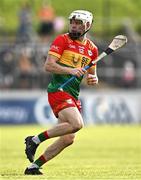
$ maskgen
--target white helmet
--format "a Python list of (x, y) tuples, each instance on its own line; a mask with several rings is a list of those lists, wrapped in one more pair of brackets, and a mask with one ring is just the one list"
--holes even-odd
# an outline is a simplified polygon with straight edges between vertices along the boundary
[(93, 16), (91, 12), (84, 10), (76, 10), (74, 11), (70, 14), (69, 19), (76, 18), (74, 19), (82, 20), (83, 23), (89, 22), (90, 24), (91, 25), (93, 21)]

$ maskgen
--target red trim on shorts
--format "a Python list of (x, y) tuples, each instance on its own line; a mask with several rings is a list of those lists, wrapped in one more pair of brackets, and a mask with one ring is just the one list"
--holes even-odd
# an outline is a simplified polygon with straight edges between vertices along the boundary
[(48, 100), (51, 107), (56, 117), (58, 117), (58, 113), (62, 110), (69, 107), (77, 107), (80, 112), (81, 110), (81, 104), (80, 100), (75, 99), (75, 98), (68, 93), (67, 92), (57, 91), (58, 92), (54, 92), (48, 93)]

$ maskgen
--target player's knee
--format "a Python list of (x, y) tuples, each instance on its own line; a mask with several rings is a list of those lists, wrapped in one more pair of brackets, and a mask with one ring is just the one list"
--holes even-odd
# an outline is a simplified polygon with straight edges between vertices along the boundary
[(75, 136), (74, 134), (70, 134), (63, 137), (63, 143), (66, 145), (64, 146), (69, 146), (69, 145), (73, 144)]
[(78, 131), (82, 128), (83, 128), (83, 123), (82, 122), (78, 122), (74, 124), (73, 125), (73, 133), (77, 132)]

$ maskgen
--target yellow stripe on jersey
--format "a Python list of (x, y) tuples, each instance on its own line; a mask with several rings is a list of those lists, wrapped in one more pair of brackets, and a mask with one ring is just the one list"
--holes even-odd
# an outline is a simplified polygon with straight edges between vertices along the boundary
[(61, 56), (60, 54), (50, 51), (48, 53), (49, 55), (53, 55), (58, 58), (62, 57)]
[(67, 50), (64, 50), (64, 51), (59, 61), (59, 62), (68, 66), (79, 68), (79, 67), (83, 67), (89, 64), (91, 60), (89, 57), (82, 54), (81, 54)]

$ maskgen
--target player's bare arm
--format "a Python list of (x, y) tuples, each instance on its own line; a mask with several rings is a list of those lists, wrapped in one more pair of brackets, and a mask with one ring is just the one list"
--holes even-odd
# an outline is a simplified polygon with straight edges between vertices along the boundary
[(76, 75), (78, 77), (82, 76), (86, 71), (86, 70), (81, 69), (83, 68), (75, 68), (65, 67), (58, 64), (57, 61), (59, 61), (59, 58), (56, 57), (52, 55), (48, 55), (48, 56), (45, 63), (44, 67), (46, 71), (53, 73), (60, 74), (67, 74)]

